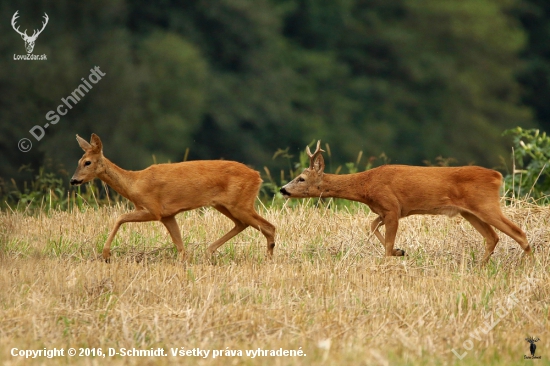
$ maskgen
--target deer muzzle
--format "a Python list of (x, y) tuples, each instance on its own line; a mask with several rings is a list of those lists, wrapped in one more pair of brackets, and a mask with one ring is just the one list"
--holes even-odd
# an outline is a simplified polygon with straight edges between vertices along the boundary
[(286, 198), (290, 197), (292, 195), (284, 188), (286, 187), (283, 187), (280, 189), (280, 193)]
[(78, 180), (74, 178), (73, 178), (70, 180), (70, 184), (73, 185), (78, 185), (82, 184), (83, 180)]

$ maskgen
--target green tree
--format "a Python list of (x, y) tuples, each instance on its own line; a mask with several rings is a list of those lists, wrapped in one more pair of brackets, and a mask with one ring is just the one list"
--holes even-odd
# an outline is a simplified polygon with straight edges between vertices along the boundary
[(524, 62), (518, 71), (518, 79), (523, 87), (523, 100), (526, 105), (532, 107), (539, 122), (542, 128), (546, 130), (550, 130), (550, 103), (547, 102), (550, 98), (550, 41), (550, 2), (543, 0), (520, 0), (513, 9), (512, 14), (520, 21), (528, 36), (528, 41), (521, 53), (521, 56)]
[[(500, 132), (509, 127), (534, 125), (530, 108), (522, 105), (517, 73), (524, 70), (519, 54), (538, 43), (527, 42), (517, 13), (521, 0), (422, 0), (339, 0), (328, 2), (309, 0), (207, 0), (149, 2), (117, 0), (82, 3), (65, 0), (51, 4), (21, 4), (0, 0), (0, 10), (9, 16), (19, 9), (22, 28), (33, 29), (46, 11), (51, 19), (34, 50), (48, 55), (48, 62), (25, 62), (0, 57), (0, 178), (16, 177), (22, 164), (37, 169), (49, 158), (71, 172), (81, 152), (74, 140), (75, 133), (87, 138), (93, 131), (103, 138), (106, 155), (126, 169), (141, 169), (153, 162), (153, 154), (158, 162), (181, 160), (188, 147), (191, 159), (230, 159), (244, 162), (260, 170), (266, 164), (274, 171), (286, 167), (286, 161), (272, 160), (273, 152), (289, 147), (288, 154), (295, 155), (315, 138), (331, 144), (334, 165), (354, 161), (360, 149), (368, 156), (378, 156), (384, 151), (392, 162), (420, 164), (437, 156), (454, 157), (462, 164), (471, 162), (494, 167), (510, 152)], [(26, 155), (17, 150), (17, 143), (35, 125), (45, 125), (47, 112), (54, 109), (74, 90), (96, 65), (107, 75), (37, 143)], [(0, 22), (0, 54), (24, 53), (22, 41), (7, 22)], [(537, 51), (542, 61), (549, 56)]]
[[(397, 162), (416, 163), (439, 155), (456, 157), (461, 163), (475, 162), (487, 165), (496, 165), (500, 155), (507, 155), (507, 149), (500, 136), (501, 131), (516, 124), (531, 124), (530, 110), (520, 105), (519, 86), (513, 77), (519, 63), (517, 54), (524, 44), (526, 35), (511, 20), (507, 12), (512, 3), (492, 1), (401, 1), (339, 2), (340, 9), (332, 19), (334, 33), (328, 34), (316, 30), (323, 27), (326, 18), (316, 1), (299, 1), (296, 12), (288, 17), (287, 34), (305, 47), (315, 50), (331, 50), (335, 60), (343, 70), (349, 70), (348, 76), (338, 75), (339, 83), (345, 89), (338, 94), (346, 98), (350, 117), (325, 122), (325, 126), (333, 123), (334, 129), (325, 128), (324, 138), (346, 147), (348, 156), (361, 145), (372, 156), (383, 150)], [(326, 7), (325, 11), (333, 11), (334, 3)], [(335, 133), (336, 127), (346, 133)]]

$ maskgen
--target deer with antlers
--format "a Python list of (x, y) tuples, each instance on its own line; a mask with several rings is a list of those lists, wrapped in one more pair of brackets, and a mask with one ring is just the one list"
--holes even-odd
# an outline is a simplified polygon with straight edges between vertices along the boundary
[(25, 43), (25, 47), (28, 54), (32, 53), (34, 48), (37, 37), (39, 36), (46, 26), (49, 20), (48, 16), (45, 12), (44, 18), (45, 22), (42, 22), (42, 28), (38, 31), (39, 30), (34, 30), (33, 34), (30, 36), (27, 35), (27, 29), (23, 32), (19, 31), (19, 25), (16, 29), (16, 20), (19, 16), (18, 15), (18, 11), (16, 11), (12, 17), (11, 24), (14, 30), (19, 34), (20, 34)]
[[(328, 197), (341, 198), (361, 202), (369, 206), (378, 216), (371, 224), (372, 231), (385, 248), (385, 256), (404, 256), (404, 250), (394, 248), (399, 219), (413, 214), (444, 214), (450, 216), (460, 214), (486, 239), (486, 248), (483, 263), (487, 262), (494, 250), (499, 238), (492, 227), (495, 227), (518, 242), (525, 254), (531, 254), (531, 248), (527, 241), (526, 235), (520, 228), (505, 217), (501, 211), (499, 190), (502, 184), (502, 175), (497, 171), (475, 166), (451, 167), (423, 167), (399, 165), (384, 165), (361, 173), (338, 175), (324, 173), (325, 166), (319, 141), (313, 155), (308, 146), (306, 150), (310, 160), (310, 166), (293, 180), (281, 188), (280, 192), (287, 198)], [(379, 228), (382, 224), (386, 226), (385, 237), (380, 233)]]
[(110, 246), (121, 224), (131, 222), (161, 221), (167, 229), (182, 259), (186, 259), (182, 238), (175, 217), (178, 213), (210, 205), (233, 221), (235, 225), (230, 231), (209, 246), (208, 251), (211, 255), (223, 244), (249, 226), (259, 230), (267, 240), (267, 254), (271, 259), (275, 245), (275, 227), (256, 212), (254, 203), (262, 181), (258, 172), (238, 162), (219, 160), (192, 161), (166, 164), (156, 164), (140, 171), (128, 171), (119, 167), (103, 156), (101, 140), (96, 134), (92, 134), (90, 143), (77, 135), (77, 140), (84, 153), (73, 176), (70, 181), (71, 185), (80, 185), (98, 177), (135, 205), (135, 211), (121, 215), (116, 222), (103, 248), (103, 258), (108, 262), (111, 255)]

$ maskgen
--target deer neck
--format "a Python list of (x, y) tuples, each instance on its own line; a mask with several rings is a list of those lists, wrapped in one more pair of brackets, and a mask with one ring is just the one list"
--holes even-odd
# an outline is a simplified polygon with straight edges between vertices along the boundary
[(97, 175), (101, 180), (107, 184), (117, 192), (126, 198), (131, 200), (130, 195), (130, 189), (135, 179), (135, 172), (125, 170), (119, 167), (115, 164), (108, 160), (107, 158), (103, 157), (103, 170)]
[(353, 174), (346, 174), (342, 175), (332, 174), (324, 174), (322, 184), (321, 182), (320, 188), (323, 192), (322, 197), (328, 197), (339, 198), (362, 202), (364, 201), (365, 181), (365, 173), (357, 173)]

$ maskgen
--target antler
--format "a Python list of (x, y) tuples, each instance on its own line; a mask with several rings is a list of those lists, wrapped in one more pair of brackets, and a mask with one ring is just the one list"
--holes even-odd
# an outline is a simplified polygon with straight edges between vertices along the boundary
[[(42, 22), (43, 25), (41, 30), (37, 32), (35, 29), (32, 36), (30, 37), (32, 38), (36, 38), (44, 29), (48, 23), (49, 19), (49, 18), (45, 12), (45, 15), (43, 17), (45, 18), (45, 22)], [(36, 33), (36, 36), (35, 34)]]
[(19, 31), (19, 27), (18, 25), (16, 29), (16, 20), (19, 16), (18, 15), (18, 11), (16, 11), (12, 18), (11, 24), (14, 30), (18, 33), (23, 37), (30, 40), (36, 39), (38, 36), (44, 29), (48, 23), (49, 19), (49, 18), (45, 12), (44, 18), (46, 19), (43, 23), (42, 21), (42, 29), (38, 30), (40, 31), (34, 30), (33, 34), (29, 37), (26, 32), (26, 28), (24, 32)]
[(321, 149), (320, 150), (320, 145), (321, 141), (319, 140), (318, 140), (315, 152), (312, 154), (309, 148), (309, 146), (306, 146), (306, 151), (310, 159), (310, 168), (313, 167), (316, 156), (325, 151)]
[(16, 20), (19, 16), (18, 15), (18, 11), (16, 11), (12, 18), (11, 23), (12, 26), (14, 30), (22, 36), (24, 36), (28, 37), (27, 33), (26, 35), (26, 29), (24, 33), (19, 31), (19, 27), (18, 25), (16, 29)]

